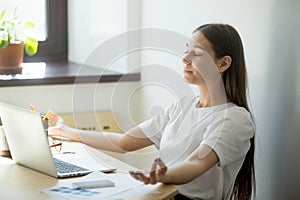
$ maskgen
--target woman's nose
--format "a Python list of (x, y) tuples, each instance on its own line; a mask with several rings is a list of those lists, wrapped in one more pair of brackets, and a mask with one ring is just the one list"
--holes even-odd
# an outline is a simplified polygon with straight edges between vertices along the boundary
[(183, 56), (182, 62), (187, 65), (190, 65), (191, 64), (191, 60), (189, 58), (187, 54), (184, 58)]

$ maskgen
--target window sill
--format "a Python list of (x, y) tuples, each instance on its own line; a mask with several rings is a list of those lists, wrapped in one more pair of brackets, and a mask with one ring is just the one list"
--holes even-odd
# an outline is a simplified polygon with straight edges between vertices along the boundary
[(96, 83), (117, 82), (140, 81), (140, 73), (132, 73), (124, 74), (103, 69), (87, 66), (82, 66), (78, 64), (70, 62), (61, 62), (59, 63), (26, 63), (23, 68), (22, 74), (12, 75), (0, 75), (0, 87), (17, 86), (25, 86), (48, 85), (66, 84), (87, 83)]

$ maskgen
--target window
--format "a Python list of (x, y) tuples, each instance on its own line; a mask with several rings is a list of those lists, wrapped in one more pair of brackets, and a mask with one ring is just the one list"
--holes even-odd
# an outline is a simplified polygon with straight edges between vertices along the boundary
[(34, 29), (25, 30), (32, 36), (40, 41), (42, 41), (46, 40), (47, 35), (46, 18), (46, 0), (27, 0), (23, 1), (19, 0), (0, 0), (0, 4), (1, 6), (0, 10), (5, 9), (8, 14), (11, 14), (16, 10), (20, 21), (25, 21), (34, 22), (36, 26)]
[(47, 36), (46, 41), (39, 41), (39, 49), (37, 54), (32, 57), (25, 55), (24, 62), (50, 62), (67, 61), (67, 0), (45, 0), (46, 2)]
[(17, 11), (22, 21), (30, 21), (34, 22), (36, 26), (32, 35), (39, 40), (39, 46), (37, 54), (32, 57), (24, 54), (24, 62), (44, 62), (67, 61), (67, 0), (0, 0), (1, 8), (0, 10), (5, 9), (11, 13), (17, 6)]

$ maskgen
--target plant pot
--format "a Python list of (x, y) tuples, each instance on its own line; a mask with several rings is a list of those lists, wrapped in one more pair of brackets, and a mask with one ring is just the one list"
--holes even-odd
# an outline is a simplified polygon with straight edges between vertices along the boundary
[(14, 74), (21, 73), (22, 71), (22, 67), (24, 51), (24, 43), (19, 43), (21, 44), (10, 44), (5, 48), (0, 48), (0, 74)]

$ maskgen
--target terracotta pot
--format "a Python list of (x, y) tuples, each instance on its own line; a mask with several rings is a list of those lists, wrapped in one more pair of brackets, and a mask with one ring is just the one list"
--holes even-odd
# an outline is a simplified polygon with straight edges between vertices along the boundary
[(0, 48), (0, 74), (10, 74), (21, 73), (22, 71), (22, 67), (24, 51), (24, 43), (19, 43), (21, 44), (10, 44), (5, 48)]

